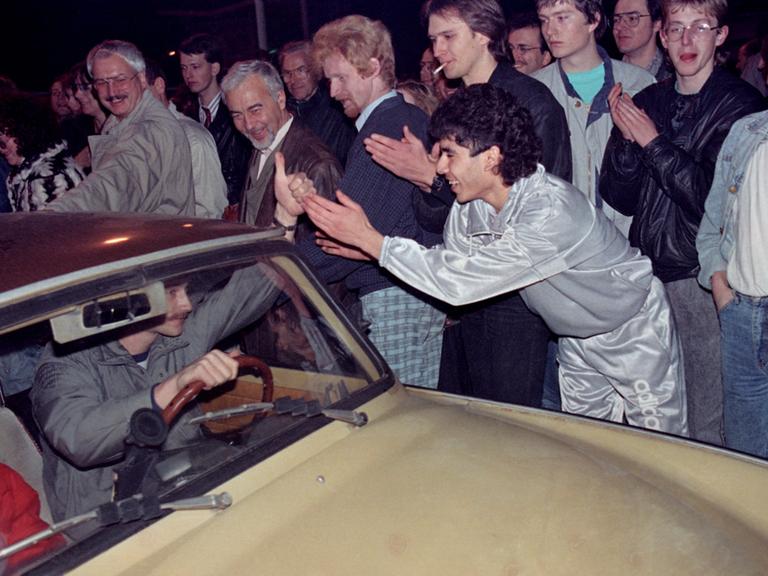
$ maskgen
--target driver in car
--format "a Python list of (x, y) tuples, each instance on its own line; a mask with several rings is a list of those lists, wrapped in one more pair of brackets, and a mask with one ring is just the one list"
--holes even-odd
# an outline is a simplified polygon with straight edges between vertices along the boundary
[[(206, 390), (236, 378), (238, 364), (229, 354), (212, 348), (220, 341), (262, 315), (273, 299), (274, 286), (266, 278), (263, 269), (256, 265), (235, 272), (225, 287), (208, 293), (200, 304), (194, 308), (186, 280), (166, 281), (166, 313), (161, 319), (141, 324), (139, 331), (134, 327), (91, 347), (64, 350), (48, 345), (41, 358), (32, 391), (33, 410), (46, 438), (43, 447), (45, 491), (54, 519), (58, 521), (87, 511), (110, 500), (113, 487), (113, 466), (123, 459), (130, 418), (137, 409), (150, 408), (160, 411), (190, 382), (202, 381)], [(199, 426), (186, 423), (197, 410), (185, 410), (171, 427), (163, 448), (176, 448), (201, 438)]]

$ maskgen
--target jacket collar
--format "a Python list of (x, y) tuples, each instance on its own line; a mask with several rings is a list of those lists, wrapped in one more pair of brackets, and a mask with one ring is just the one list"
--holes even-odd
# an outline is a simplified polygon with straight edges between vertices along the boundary
[(126, 129), (136, 117), (140, 117), (144, 115), (146, 110), (154, 103), (161, 106), (160, 102), (150, 93), (149, 89), (145, 89), (140, 100), (128, 116), (121, 120), (117, 119), (113, 114), (109, 116), (102, 129), (102, 134), (107, 135), (118, 135)]
[(482, 199), (474, 200), (468, 205), (467, 226), (467, 236), (472, 237), (480, 237), (481, 241), (486, 244), (503, 235), (513, 215), (519, 207), (521, 199), (526, 196), (526, 192), (537, 187), (544, 175), (544, 167), (539, 164), (535, 172), (527, 177), (521, 178), (509, 188), (507, 199), (501, 210), (497, 214), (493, 207)]
[[(114, 340), (107, 343), (102, 347), (107, 351), (99, 361), (101, 365), (117, 366), (130, 364), (134, 363), (133, 357), (122, 345), (118, 340)], [(149, 359), (152, 361), (161, 356), (165, 356), (185, 347), (189, 346), (189, 342), (184, 338), (182, 333), (182, 336), (171, 338), (172, 337), (159, 336), (157, 340), (151, 346), (149, 352)]]
[[(587, 126), (596, 121), (604, 114), (609, 114), (610, 111), (607, 98), (608, 94), (615, 84), (613, 72), (612, 62), (608, 54), (599, 44), (596, 48), (604, 66), (604, 82), (601, 88), (598, 92), (590, 105), (587, 122)], [(572, 98), (581, 99), (570, 82), (567, 75), (563, 69), (559, 58), (557, 62), (558, 69), (567, 95)]]

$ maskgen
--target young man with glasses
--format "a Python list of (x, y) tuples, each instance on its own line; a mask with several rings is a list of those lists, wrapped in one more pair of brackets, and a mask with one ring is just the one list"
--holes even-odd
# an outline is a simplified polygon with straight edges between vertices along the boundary
[(145, 72), (146, 66), (143, 56), (135, 45), (121, 40), (108, 40), (94, 47), (88, 54), (87, 65), (99, 101), (111, 114), (99, 135), (91, 137), (89, 141), (92, 157), (92, 172), (75, 188), (48, 204), (45, 208), (57, 211), (118, 212), (139, 212), (188, 215), (193, 217), (195, 205), (190, 148), (181, 125), (149, 91)]
[(629, 229), (630, 220), (603, 203), (598, 193), (598, 177), (604, 150), (609, 138), (613, 124), (608, 106), (608, 95), (615, 85), (620, 83), (628, 93), (634, 94), (654, 82), (653, 76), (638, 68), (612, 59), (596, 42), (608, 27), (600, 0), (537, 0), (537, 9), (543, 35), (556, 62), (535, 73), (534, 77), (545, 84), (564, 108), (570, 132), (574, 184), (626, 235)]
[(661, 7), (660, 0), (617, 0), (612, 19), (613, 36), (619, 51), (624, 55), (623, 61), (643, 68), (655, 77), (657, 81), (662, 81), (672, 76), (675, 71), (657, 43), (657, 35), (661, 27)]
[(507, 26), (507, 43), (513, 59), (515, 68), (519, 71), (529, 75), (550, 64), (552, 56), (543, 38), (538, 17), (535, 13), (528, 12), (513, 15), (509, 20)]
[(696, 282), (699, 266), (695, 240), (704, 211), (704, 203), (712, 183), (718, 153), (733, 123), (740, 118), (763, 108), (762, 98), (755, 89), (726, 71), (715, 67), (715, 52), (725, 41), (728, 33), (726, 0), (663, 0), (661, 39), (675, 69), (675, 80), (653, 85), (631, 99), (618, 85), (610, 93), (609, 100), (615, 127), (607, 148), (600, 180), (600, 195), (616, 209), (633, 219), (629, 241), (651, 259), (656, 275), (665, 283), (680, 334), (684, 353), (691, 437), (720, 445), (723, 393), (720, 375), (719, 325), (713, 300)]

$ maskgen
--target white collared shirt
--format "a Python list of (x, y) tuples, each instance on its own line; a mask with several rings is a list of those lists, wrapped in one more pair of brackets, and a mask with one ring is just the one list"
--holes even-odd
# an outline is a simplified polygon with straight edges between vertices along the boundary
[(281, 144), (292, 124), (293, 116), (291, 116), (288, 121), (283, 124), (278, 130), (272, 143), (267, 149), (261, 151), (259, 159), (259, 165), (257, 175), (257, 177), (260, 176), (262, 170), (267, 160)]
[(355, 125), (358, 131), (360, 131), (371, 114), (380, 103), (389, 98), (397, 96), (397, 92), (393, 89), (378, 98), (365, 107), (356, 120)]
[(734, 251), (727, 268), (727, 276), (729, 284), (740, 293), (756, 297), (768, 297), (768, 226), (768, 199), (765, 194), (766, 176), (766, 167), (768, 163), (768, 141), (759, 145), (748, 164), (743, 183), (739, 191), (736, 221)]
[(200, 123), (205, 125), (206, 116), (204, 108), (207, 108), (210, 113), (211, 117), (211, 123), (216, 117), (216, 115), (219, 109), (222, 97), (222, 93), (220, 90), (218, 93), (211, 101), (207, 106), (203, 106), (198, 100), (199, 107), (198, 114)]

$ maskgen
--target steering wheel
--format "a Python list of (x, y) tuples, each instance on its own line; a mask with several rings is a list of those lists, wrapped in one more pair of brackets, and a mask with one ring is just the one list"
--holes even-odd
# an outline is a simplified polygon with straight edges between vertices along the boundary
[[(198, 395), (204, 389), (204, 383), (201, 381), (195, 381), (187, 385), (181, 390), (175, 396), (162, 412), (162, 418), (167, 425), (170, 425), (184, 407)], [(263, 386), (261, 402), (271, 402), (273, 398), (274, 385), (272, 372), (268, 365), (262, 360), (254, 356), (246, 355), (242, 355), (234, 359), (237, 361), (240, 368), (255, 368), (260, 372), (263, 382)]]

